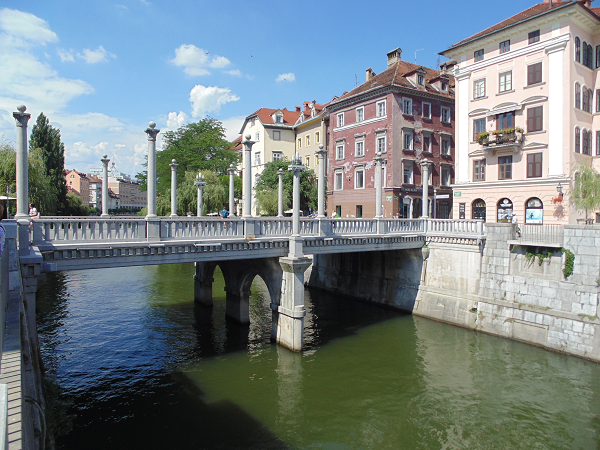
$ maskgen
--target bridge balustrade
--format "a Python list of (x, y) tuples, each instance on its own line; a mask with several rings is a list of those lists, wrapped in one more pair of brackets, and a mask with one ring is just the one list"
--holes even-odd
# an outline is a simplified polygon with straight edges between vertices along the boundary
[(385, 225), (387, 232), (392, 233), (404, 233), (402, 232), (414, 233), (423, 232), (425, 228), (424, 227), (424, 221), (421, 219), (384, 219)]
[(255, 219), (255, 232), (256, 236), (266, 237), (287, 236), (291, 235), (292, 231), (292, 218), (262, 217)]
[(230, 237), (244, 237), (244, 222), (238, 219), (210, 219), (182, 217), (180, 218), (160, 218), (161, 227), (160, 238), (173, 239), (219, 238)]
[(65, 241), (91, 242), (96, 241), (142, 241), (146, 240), (146, 221), (140, 218), (136, 219), (127, 219), (121, 218), (117, 219), (85, 218), (64, 218), (38, 219), (33, 220), (33, 242), (35, 246), (46, 242)]
[(483, 235), (483, 221), (479, 220), (464, 220), (442, 219), (427, 219), (427, 234), (436, 235)]
[(373, 234), (377, 234), (377, 223), (376, 219), (334, 219), (332, 222), (332, 230), (333, 234), (338, 235), (345, 234), (352, 235)]

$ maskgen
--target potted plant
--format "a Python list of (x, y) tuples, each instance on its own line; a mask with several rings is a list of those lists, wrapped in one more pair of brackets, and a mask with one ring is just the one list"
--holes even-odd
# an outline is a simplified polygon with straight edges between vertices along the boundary
[(489, 132), (485, 131), (485, 132), (480, 133), (477, 138), (477, 142), (481, 145), (487, 146), (488, 144), (489, 146)]

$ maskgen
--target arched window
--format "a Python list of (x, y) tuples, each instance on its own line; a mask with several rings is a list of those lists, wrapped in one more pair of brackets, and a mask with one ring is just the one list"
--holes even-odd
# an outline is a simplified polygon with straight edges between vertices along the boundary
[(477, 199), (473, 201), (472, 206), (472, 218), (475, 219), (482, 219), (485, 223), (486, 217), (486, 204), (484, 200), (482, 199)]
[(584, 129), (582, 133), (582, 153), (584, 154), (588, 154), (589, 138), (588, 132)]
[(593, 49), (591, 45), (588, 45), (587, 48), (587, 62), (586, 66), (590, 68), (591, 70), (593, 67)]
[(586, 110), (587, 112), (592, 113), (593, 96), (593, 92), (590, 88), (590, 90), (588, 90), (588, 107)]
[(577, 62), (581, 62), (581, 42), (578, 36), (575, 39), (575, 59)]
[(575, 86), (575, 108), (580, 109), (581, 109), (581, 87), (579, 83), (576, 83)]
[(525, 220), (526, 224), (543, 224), (543, 205), (542, 201), (538, 198), (534, 197), (527, 200), (525, 207), (526, 207)]
[(582, 97), (582, 108), (584, 111), (588, 111), (589, 105), (590, 104), (589, 93), (588, 89), (584, 86), (583, 88)]
[(580, 131), (579, 127), (576, 127), (575, 130), (575, 151), (576, 153), (580, 153), (581, 146), (581, 142)]
[(583, 41), (582, 52), (582, 61), (581, 61), (583, 65), (587, 65), (587, 57), (588, 59), (587, 50), (587, 45), (586, 41)]
[(512, 221), (513, 205), (511, 200), (507, 198), (503, 198), (498, 202), (497, 207), (497, 221), (500, 222), (509, 223)]

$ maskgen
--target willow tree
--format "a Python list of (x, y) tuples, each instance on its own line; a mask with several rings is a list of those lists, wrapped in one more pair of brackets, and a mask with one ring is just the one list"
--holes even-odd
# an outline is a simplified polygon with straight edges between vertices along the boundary
[(573, 185), (570, 194), (570, 203), (579, 211), (585, 211), (585, 216), (587, 221), (589, 211), (594, 211), (600, 209), (600, 174), (592, 167), (582, 164), (578, 164), (573, 171)]

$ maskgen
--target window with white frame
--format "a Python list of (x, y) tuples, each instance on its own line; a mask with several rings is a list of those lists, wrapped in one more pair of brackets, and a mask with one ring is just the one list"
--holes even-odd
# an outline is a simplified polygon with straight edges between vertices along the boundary
[(314, 167), (317, 168), (318, 166), (318, 155), (315, 155), (314, 158)]
[(364, 140), (360, 140), (355, 142), (355, 155), (356, 157), (360, 157), (365, 156)]
[(273, 140), (281, 140), (281, 131), (276, 130), (274, 131), (273, 132)]
[(441, 107), (441, 121), (445, 123), (450, 123), (451, 115), (450, 113), (451, 111), (449, 107)]
[(364, 120), (364, 107), (361, 107), (356, 109), (356, 122), (363, 122)]
[(310, 156), (306, 156), (305, 159), (305, 167), (308, 168), (310, 167)]
[(450, 138), (446, 137), (443, 137), (441, 140), (441, 154), (444, 155), (450, 155), (450, 147), (451, 145)]
[(261, 161), (260, 152), (255, 152), (254, 164), (256, 165), (260, 165), (261, 163)]
[(512, 71), (510, 71), (499, 74), (499, 93), (507, 92), (512, 90)]
[(485, 97), (485, 78), (477, 80), (475, 80), (473, 84), (473, 97), (474, 99), (481, 98)]
[(318, 144), (320, 143), (320, 132), (315, 132), (315, 143)]
[(432, 146), (431, 139), (431, 135), (427, 133), (423, 133), (422, 142), (422, 151), (425, 152), (431, 152), (431, 144)]
[(413, 184), (413, 168), (414, 164), (412, 160), (404, 160), (403, 163), (403, 183), (406, 184)]
[(272, 161), (277, 161), (282, 159), (283, 157), (283, 153), (280, 151), (273, 151), (272, 154)]
[(403, 150), (413, 150), (413, 131), (411, 130), (404, 129), (403, 132)]
[(404, 98), (403, 101), (402, 106), (403, 104), (403, 114), (410, 115), (414, 114), (413, 113), (412, 103), (412, 99)]
[(338, 113), (336, 117), (337, 117), (337, 127), (343, 127), (344, 125), (344, 114), (342, 113)]
[(451, 171), (450, 168), (442, 168), (441, 186), (449, 186), (450, 184), (451, 175)]
[(422, 105), (422, 118), (427, 119), (431, 119), (431, 104), (427, 102), (423, 102)]
[(300, 149), (302, 148), (302, 140), (303, 139), (299, 138), (297, 140), (297, 148)]
[(260, 141), (260, 132), (256, 132), (256, 139), (255, 139), (257, 142)]
[(344, 147), (343, 143), (336, 145), (336, 159), (339, 160), (344, 159)]
[(376, 141), (377, 147), (377, 152), (385, 153), (386, 151), (386, 136), (381, 136), (376, 138), (377, 142)]
[(306, 147), (310, 146), (310, 135), (306, 135), (305, 138), (305, 143)]
[(283, 116), (281, 115), (276, 115), (275, 118), (275, 122), (278, 123), (283, 123)]
[(417, 78), (418, 84), (422, 86), (422, 84), (423, 86), (425, 82), (425, 78), (424, 75), (420, 75), (420, 73)]
[(377, 112), (377, 117), (382, 117), (386, 115), (386, 104), (385, 100), (383, 101), (377, 102), (376, 106)]
[(365, 185), (365, 180), (364, 167), (357, 167), (355, 170), (355, 189), (364, 189)]
[(344, 170), (340, 169), (335, 171), (334, 176), (334, 190), (342, 190), (343, 188), (343, 171)]

